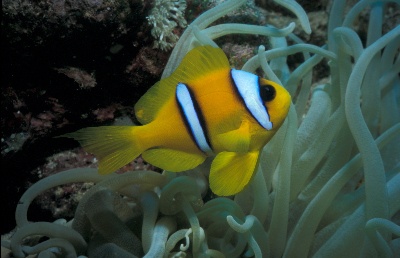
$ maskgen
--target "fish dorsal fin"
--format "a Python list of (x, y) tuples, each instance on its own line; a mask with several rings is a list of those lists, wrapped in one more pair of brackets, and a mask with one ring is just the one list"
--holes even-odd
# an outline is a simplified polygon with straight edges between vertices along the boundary
[(141, 98), (135, 105), (135, 114), (139, 122), (143, 124), (146, 124), (154, 120), (157, 114), (164, 104), (174, 96), (178, 82), (185, 83), (189, 81), (200, 79), (211, 72), (221, 69), (225, 69), (229, 68), (229, 63), (227, 58), (223, 51), (219, 48), (215, 48), (210, 46), (200, 46), (189, 51), (180, 64), (177, 69), (173, 72), (171, 76), (161, 80), (151, 87)]

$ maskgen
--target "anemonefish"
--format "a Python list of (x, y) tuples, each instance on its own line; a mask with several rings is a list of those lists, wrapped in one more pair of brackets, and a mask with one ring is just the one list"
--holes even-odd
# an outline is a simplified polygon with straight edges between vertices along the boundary
[(190, 50), (170, 77), (163, 79), (150, 88), (135, 106), (135, 115), (142, 126), (106, 126), (85, 128), (64, 136), (76, 139), (89, 152), (94, 153), (99, 160), (99, 174), (107, 174), (113, 172), (130, 162), (141, 154), (143, 159), (153, 165), (172, 172), (179, 172), (194, 168), (203, 162), (207, 157), (214, 156), (209, 177), (210, 188), (216, 194), (222, 196), (233, 195), (243, 190), (250, 183), (258, 164), (260, 151), (281, 126), (288, 112), (291, 101), (289, 93), (281, 85), (244, 71), (231, 69), (227, 57), (221, 49), (208, 46), (201, 46)]

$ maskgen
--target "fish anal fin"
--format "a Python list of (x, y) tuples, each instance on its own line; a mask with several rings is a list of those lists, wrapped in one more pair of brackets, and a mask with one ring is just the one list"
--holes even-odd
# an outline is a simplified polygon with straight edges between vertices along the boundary
[(236, 194), (244, 189), (248, 185), (254, 174), (258, 163), (259, 151), (253, 151), (255, 152), (241, 153), (227, 152), (223, 152), (219, 153), (213, 161), (211, 166), (211, 170), (209, 178), (210, 186), (211, 190), (216, 194), (220, 196), (228, 196)]
[(219, 134), (216, 137), (216, 139), (220, 144), (225, 151), (236, 152), (241, 153), (245, 153), (249, 151), (250, 147), (251, 136), (250, 131), (250, 126), (249, 121), (245, 120), (243, 120), (240, 127), (238, 129), (229, 131), (225, 133)]
[(177, 150), (162, 148), (155, 148), (144, 151), (142, 155), (143, 159), (152, 164), (153, 165), (172, 172), (179, 172), (187, 170), (194, 168), (203, 163), (206, 157), (205, 155), (195, 154), (185, 152)]

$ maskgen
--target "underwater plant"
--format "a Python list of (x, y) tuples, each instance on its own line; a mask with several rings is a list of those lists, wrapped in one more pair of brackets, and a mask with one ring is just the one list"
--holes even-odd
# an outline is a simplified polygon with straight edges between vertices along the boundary
[[(43, 257), (186, 257), (400, 257), (400, 118), (400, 25), (383, 32), (384, 11), (389, 4), (400, 7), (397, 1), (377, 1), (363, 0), (348, 9), (345, 1), (334, 1), (329, 15), (327, 46), (317, 46), (305, 43), (293, 33), (294, 23), (280, 30), (272, 26), (260, 26), (244, 24), (222, 24), (209, 27), (214, 21), (244, 4), (247, 0), (230, 0), (216, 6), (201, 15), (189, 25), (177, 43), (164, 71), (163, 78), (168, 77), (175, 69), (189, 50), (199, 45), (217, 46), (213, 39), (234, 33), (265, 35), (270, 49), (260, 46), (257, 54), (246, 62), (242, 69), (253, 73), (260, 67), (266, 78), (285, 86), (291, 95), (293, 103), (282, 127), (264, 148), (256, 174), (249, 187), (232, 198), (218, 197), (203, 199), (208, 189), (209, 165), (205, 164), (190, 171), (180, 173), (144, 171), (133, 171), (122, 174), (99, 175), (96, 169), (82, 168), (65, 171), (43, 179), (30, 187), (23, 195), (16, 209), (17, 229), (10, 241), (2, 241), (2, 246), (12, 250), (14, 257), (25, 257), (31, 254), (38, 254)], [(73, 221), (59, 220), (53, 222), (29, 222), (27, 215), (29, 204), (42, 192), (55, 186), (75, 182), (95, 182), (94, 186), (80, 200)], [(296, 2), (287, 0), (277, 2), (292, 11), (298, 18), (303, 29), (309, 34), (310, 28), (306, 13)], [(328, 60), (330, 77), (328, 83), (314, 85), (312, 72), (323, 59)], [(365, 39), (356, 33), (354, 22), (362, 11), (369, 11), (368, 32)], [(296, 68), (288, 67), (287, 57), (298, 53), (303, 54), (304, 62)], [(34, 236), (46, 236), (44, 240), (28, 245), (25, 239), (35, 240)]]

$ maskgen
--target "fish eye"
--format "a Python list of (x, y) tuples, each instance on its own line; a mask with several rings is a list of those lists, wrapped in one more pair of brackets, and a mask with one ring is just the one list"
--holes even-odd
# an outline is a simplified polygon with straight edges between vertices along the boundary
[(276, 95), (276, 91), (274, 87), (270, 85), (260, 86), (260, 95), (263, 101), (268, 102), (273, 100), (274, 99)]

